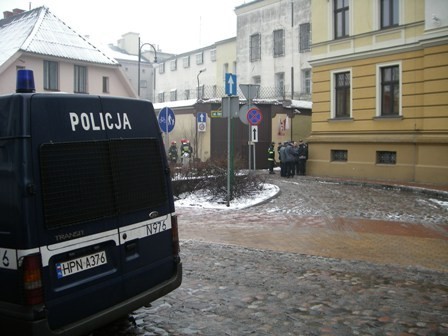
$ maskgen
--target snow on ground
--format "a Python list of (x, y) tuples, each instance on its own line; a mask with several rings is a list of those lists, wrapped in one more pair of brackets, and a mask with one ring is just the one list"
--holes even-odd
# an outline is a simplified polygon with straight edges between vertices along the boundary
[(238, 198), (230, 201), (229, 205), (228, 207), (226, 199), (221, 202), (213, 201), (209, 201), (207, 193), (203, 191), (199, 191), (189, 195), (181, 194), (179, 200), (175, 201), (175, 207), (194, 207), (212, 209), (221, 209), (225, 210), (228, 209), (230, 210), (241, 209), (255, 205), (260, 203), (276, 195), (279, 191), (279, 187), (275, 185), (271, 184), (264, 183), (261, 191), (253, 192), (251, 196), (247, 196), (243, 198)]

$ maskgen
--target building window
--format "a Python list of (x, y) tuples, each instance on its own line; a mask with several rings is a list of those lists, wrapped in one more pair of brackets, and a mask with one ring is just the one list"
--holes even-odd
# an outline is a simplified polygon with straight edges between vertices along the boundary
[(299, 52), (301, 53), (305, 52), (310, 51), (310, 43), (311, 39), (310, 32), (310, 23), (303, 23), (305, 24), (300, 24), (299, 29)]
[(105, 76), (103, 76), (102, 79), (102, 92), (105, 93), (109, 93), (109, 77)]
[(203, 52), (199, 53), (197, 53), (196, 56), (196, 64), (199, 65), (203, 64), (204, 62)]
[(190, 56), (187, 56), (183, 58), (183, 67), (185, 68), (189, 68), (190, 66)]
[(391, 66), (384, 66), (379, 68), (380, 84), (379, 83), (380, 95), (380, 104), (381, 108), (380, 112), (380, 116), (400, 116), (400, 65), (393, 65)]
[(261, 35), (259, 34), (255, 34), (250, 36), (250, 61), (253, 62), (261, 59)]
[(186, 100), (190, 99), (190, 89), (186, 89), (184, 92), (184, 99)]
[(165, 94), (162, 90), (162, 92), (159, 92), (158, 95), (158, 102), (161, 103), (165, 102)]
[(348, 151), (346, 150), (331, 150), (331, 161), (338, 162), (347, 162), (348, 158)]
[(58, 62), (48, 61), (44, 61), (44, 90), (56, 91), (59, 90), (59, 80), (58, 82), (59, 74), (59, 66)]
[(309, 69), (304, 69), (306, 70), (302, 70), (303, 86), (303, 93), (308, 95), (311, 94), (311, 70)]
[(345, 37), (349, 35), (349, 0), (333, 0), (334, 6), (334, 27), (335, 39), (341, 38)]
[(74, 68), (74, 92), (77, 93), (87, 93), (87, 67), (83, 66), (75, 65)]
[(343, 72), (339, 73), (335, 73), (334, 76), (334, 118), (349, 118), (351, 115), (351, 85), (350, 72)]
[(275, 76), (275, 89), (277, 97), (285, 98), (284, 97), (285, 93), (284, 80), (284, 73), (282, 72), (280, 73), (276, 73)]
[(165, 63), (160, 63), (158, 69), (159, 67), (159, 74), (161, 74), (165, 73)]
[(252, 78), (252, 82), (253, 84), (257, 84), (257, 85), (261, 84), (261, 76), (253, 76)]
[(216, 49), (212, 49), (211, 51), (210, 49), (210, 60), (213, 62), (217, 61), (216, 60)]
[(176, 101), (177, 99), (177, 90), (175, 89), (173, 90), (171, 90), (170, 93), (170, 101)]
[(223, 77), (225, 81), (225, 77), (226, 73), (229, 73), (229, 65), (228, 63), (224, 63), (223, 66)]
[(376, 163), (379, 164), (388, 164), (395, 165), (396, 163), (396, 152), (388, 151), (377, 151), (376, 154)]
[(273, 33), (273, 39), (274, 49), (273, 51), (274, 57), (284, 56), (284, 30), (282, 29), (278, 30), (275, 30)]
[(173, 71), (177, 70), (177, 59), (175, 59), (171, 61), (170, 64), (170, 70)]
[(399, 24), (399, 1), (397, 0), (380, 0), (380, 8), (381, 28), (386, 28), (396, 26)]

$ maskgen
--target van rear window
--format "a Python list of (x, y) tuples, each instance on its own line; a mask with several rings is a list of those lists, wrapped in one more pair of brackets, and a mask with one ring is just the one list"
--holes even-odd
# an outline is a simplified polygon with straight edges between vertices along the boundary
[(165, 173), (163, 168), (159, 140), (151, 138), (133, 139), (43, 144), (40, 148), (40, 162), (45, 224), (48, 229), (61, 227), (145, 209), (149, 209), (164, 204), (167, 200), (167, 192), (165, 182)]

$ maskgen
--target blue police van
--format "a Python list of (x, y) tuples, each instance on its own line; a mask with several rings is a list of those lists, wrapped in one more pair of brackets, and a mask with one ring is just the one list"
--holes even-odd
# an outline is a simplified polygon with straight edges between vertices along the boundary
[(34, 93), (31, 70), (19, 70), (17, 93), (0, 96), (0, 325), (12, 335), (83, 335), (163, 296), (180, 286), (182, 279), (182, 265), (179, 254), (179, 239), (169, 169), (158, 123), (151, 103), (143, 100), (105, 96)]

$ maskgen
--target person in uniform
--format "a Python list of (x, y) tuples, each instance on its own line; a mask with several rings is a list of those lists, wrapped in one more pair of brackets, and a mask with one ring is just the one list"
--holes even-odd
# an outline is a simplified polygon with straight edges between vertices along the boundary
[(275, 162), (275, 142), (272, 142), (268, 148), (268, 158), (269, 170), (269, 174), (275, 174), (274, 170)]
[(168, 153), (169, 159), (172, 164), (176, 164), (178, 159), (178, 150), (176, 145), (176, 141), (172, 141), (171, 144), (170, 149), (169, 147)]

